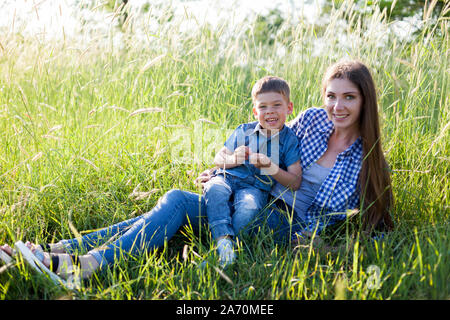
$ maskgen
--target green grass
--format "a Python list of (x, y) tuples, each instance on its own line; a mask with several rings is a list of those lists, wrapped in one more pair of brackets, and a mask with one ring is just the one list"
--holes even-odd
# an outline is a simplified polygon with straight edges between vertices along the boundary
[[(337, 253), (310, 247), (293, 249), (275, 244), (269, 232), (263, 229), (257, 238), (244, 238), (240, 244), (237, 264), (222, 272), (212, 267), (201, 270), (196, 266), (214, 251), (206, 228), (199, 235), (185, 228), (163, 248), (147, 255), (122, 259), (114, 267), (84, 283), (80, 292), (69, 292), (54, 285), (21, 263), (0, 270), (0, 299), (7, 299), (341, 299), (449, 299), (449, 146), (450, 113), (449, 102), (449, 45), (448, 20), (441, 16), (436, 26), (426, 21), (423, 32), (412, 42), (400, 42), (392, 36), (384, 37), (389, 24), (380, 13), (364, 16), (343, 10), (332, 12), (333, 21), (345, 16), (361, 23), (339, 32), (334, 24), (316, 28), (303, 22), (293, 27), (285, 22), (272, 47), (261, 46), (251, 35), (251, 25), (236, 25), (232, 38), (226, 38), (226, 21), (216, 31), (206, 26), (182, 36), (177, 26), (165, 27), (164, 18), (157, 34), (148, 34), (149, 43), (134, 41), (131, 31), (125, 48), (113, 47), (112, 42), (42, 41), (6, 32), (0, 36), (0, 242), (13, 244), (17, 240), (54, 242), (147, 212), (165, 192), (173, 188), (200, 192), (193, 182), (197, 174), (211, 166), (213, 149), (222, 144), (229, 129), (252, 119), (250, 91), (255, 80), (269, 73), (284, 77), (291, 84), (295, 115), (309, 107), (320, 105), (320, 80), (326, 66), (343, 56), (361, 59), (372, 69), (379, 93), (384, 149), (392, 170), (395, 205), (392, 214), (396, 227), (384, 240), (373, 243), (360, 238), (358, 229), (349, 224), (325, 235), (326, 244), (348, 246)], [(314, 55), (314, 43), (322, 37), (323, 55)], [(154, 193), (142, 199), (131, 197), (132, 191)], [(142, 108), (161, 108), (155, 112), (131, 113)], [(337, 40), (341, 32), (351, 40), (344, 45)], [(278, 53), (277, 46), (287, 47), (284, 57)]]

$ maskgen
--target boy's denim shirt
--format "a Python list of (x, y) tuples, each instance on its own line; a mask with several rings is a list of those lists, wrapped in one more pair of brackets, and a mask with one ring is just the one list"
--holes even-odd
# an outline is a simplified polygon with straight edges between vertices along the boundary
[[(273, 163), (276, 163), (281, 169), (286, 170), (291, 165), (300, 159), (300, 152), (298, 139), (291, 129), (285, 126), (277, 133), (269, 137), (264, 134), (259, 122), (255, 121), (256, 122), (246, 123), (239, 125), (226, 141), (224, 145), (231, 151), (242, 145), (248, 146), (252, 152), (262, 153), (269, 157)], [(246, 160), (244, 164), (230, 169), (225, 170), (221, 168), (216, 171), (216, 174), (223, 173), (227, 174), (247, 180), (249, 184), (252, 184), (261, 190), (270, 191), (274, 183), (274, 179), (270, 175), (264, 174), (264, 169), (260, 170)]]

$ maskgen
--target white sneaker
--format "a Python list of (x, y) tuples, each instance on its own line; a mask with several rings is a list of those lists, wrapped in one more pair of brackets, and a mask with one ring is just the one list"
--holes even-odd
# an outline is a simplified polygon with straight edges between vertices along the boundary
[(8, 264), (12, 262), (13, 261), (12, 257), (1, 249), (0, 250), (0, 260), (1, 260), (5, 263), (3, 264)]
[(221, 267), (225, 267), (233, 263), (235, 259), (235, 255), (233, 243), (230, 239), (226, 238), (221, 238), (217, 243), (217, 249), (219, 256), (219, 264)]

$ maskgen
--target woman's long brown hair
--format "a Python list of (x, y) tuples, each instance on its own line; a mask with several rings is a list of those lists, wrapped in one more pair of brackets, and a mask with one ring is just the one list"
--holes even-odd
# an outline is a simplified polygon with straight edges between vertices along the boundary
[(358, 61), (343, 61), (335, 64), (330, 67), (325, 74), (323, 80), (323, 95), (329, 81), (333, 79), (346, 79), (350, 81), (358, 87), (363, 98), (363, 104), (360, 116), (360, 134), (362, 139), (363, 157), (362, 166), (359, 177), (359, 186), (361, 190), (361, 217), (364, 229), (369, 232), (375, 229), (383, 229), (392, 230), (393, 224), (389, 212), (393, 204), (393, 199), (389, 169), (382, 150), (378, 110), (377, 98), (375, 86), (369, 69), (362, 63)]

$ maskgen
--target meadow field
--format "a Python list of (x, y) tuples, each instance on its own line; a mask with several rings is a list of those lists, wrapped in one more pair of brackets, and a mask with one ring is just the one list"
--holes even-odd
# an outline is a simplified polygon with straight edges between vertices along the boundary
[(360, 59), (371, 68), (378, 90), (384, 150), (392, 171), (395, 206), (391, 212), (396, 228), (381, 240), (367, 240), (356, 225), (348, 223), (326, 232), (323, 243), (328, 246), (341, 246), (339, 250), (329, 251), (322, 245), (294, 247), (275, 244), (269, 231), (262, 230), (258, 237), (242, 237), (235, 265), (223, 270), (212, 265), (203, 269), (198, 267), (202, 260), (215, 254), (207, 227), (196, 233), (185, 227), (163, 248), (141, 256), (122, 259), (113, 267), (84, 282), (78, 291), (70, 291), (56, 285), (43, 275), (37, 274), (20, 259), (10, 265), (0, 265), (0, 299), (289, 299), (449, 299), (450, 261), (449, 221), (450, 197), (450, 61), (449, 4), (437, 18), (426, 11), (419, 21), (421, 28), (407, 40), (393, 34), (386, 12), (353, 10), (351, 0), (328, 12), (329, 22), (320, 25), (286, 19), (262, 41), (255, 21), (233, 24), (232, 19), (218, 21), (216, 27), (198, 22), (197, 28), (187, 28), (172, 18), (170, 7), (149, 8), (144, 19), (159, 22), (154, 29), (136, 33), (133, 14), (123, 25), (112, 27), (104, 32), (45, 40), (4, 29), (0, 35), (0, 243), (12, 244), (16, 241), (54, 242), (79, 235), (149, 211), (163, 194), (174, 188), (202, 193), (193, 182), (198, 174), (211, 167), (214, 151), (223, 144), (226, 134), (240, 123), (253, 121), (250, 92), (255, 80), (271, 73), (285, 78), (291, 85), (294, 115), (312, 106), (321, 106), (320, 81), (327, 65), (345, 57)]

